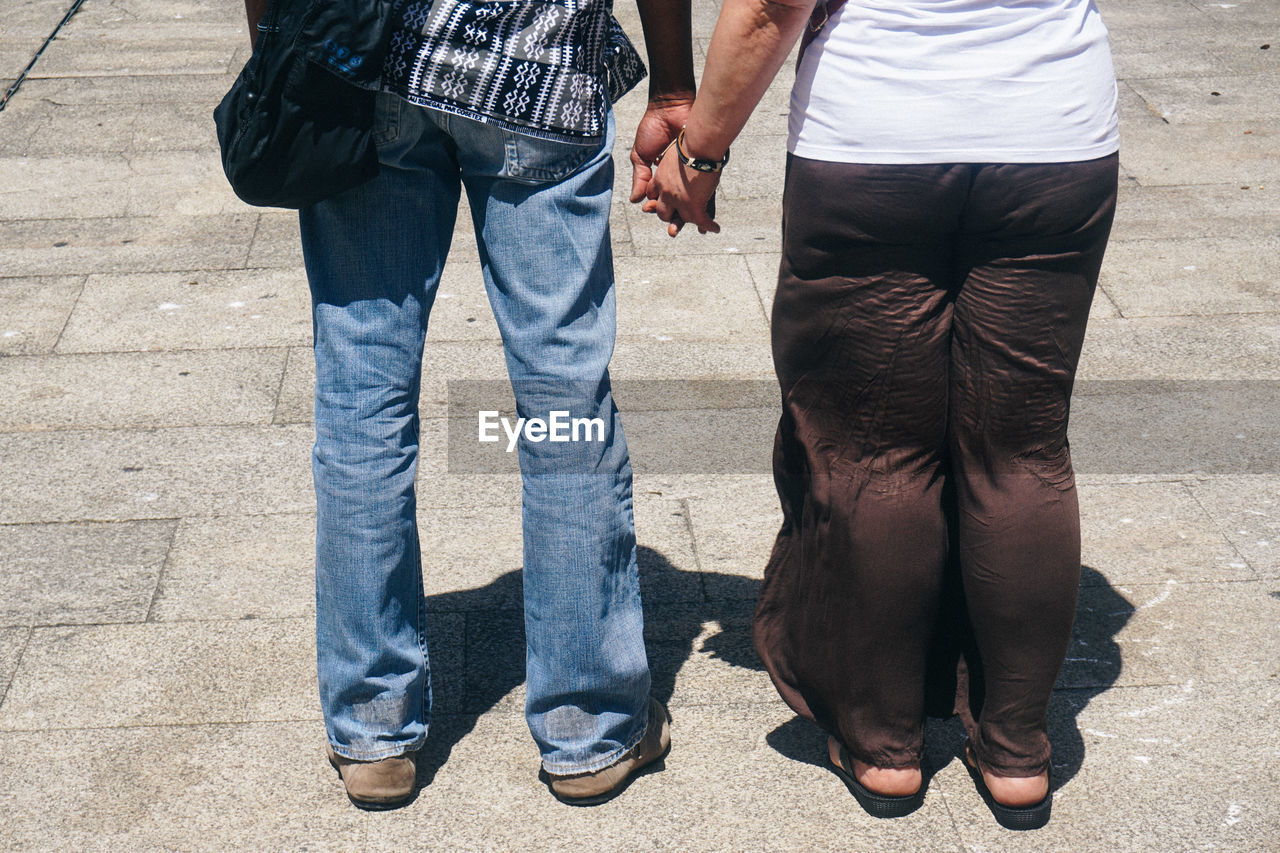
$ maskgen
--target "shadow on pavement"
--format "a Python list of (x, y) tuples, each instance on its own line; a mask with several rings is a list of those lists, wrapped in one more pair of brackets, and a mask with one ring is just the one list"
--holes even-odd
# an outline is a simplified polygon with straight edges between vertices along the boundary
[[(458, 660), (460, 664), (441, 673), (432, 666), (436, 709), (427, 744), (419, 758), (419, 785), (426, 786), (447, 761), (454, 746), (473, 729), (479, 717), (505, 700), (524, 680), (525, 654), (521, 600), (521, 572), (510, 571), (483, 587), (427, 597), (429, 612), (464, 614), (464, 631), (430, 637), (432, 661)], [(764, 670), (751, 641), (751, 619), (760, 581), (735, 574), (684, 572), (655, 550), (640, 545), (638, 555), (653, 696), (669, 703), (681, 668), (698, 650), (737, 667)], [(1049, 705), (1049, 732), (1053, 746), (1054, 788), (1061, 787), (1076, 775), (1084, 759), (1084, 745), (1075, 718), (1090, 700), (1115, 684), (1123, 667), (1117, 637), (1135, 608), (1095, 570), (1082, 566), (1081, 590), (1068, 658)], [(825, 733), (797, 716), (768, 734), (767, 741), (782, 756), (826, 768)], [(929, 776), (962, 754), (964, 732), (957, 718), (927, 720), (925, 770)]]
[[(1079, 599), (1068, 657), (1050, 701), (1048, 725), (1053, 751), (1053, 787), (1061, 788), (1077, 774), (1083, 762), (1085, 749), (1076, 718), (1092, 699), (1115, 684), (1122, 669), (1121, 653), (1116, 637), (1134, 612), (1132, 604), (1113, 588), (1102, 574), (1087, 566), (1083, 566)], [(806, 720), (796, 717), (772, 731), (766, 741), (787, 758), (827, 768), (826, 735)], [(928, 718), (926, 725), (925, 771), (926, 778), (960, 757), (965, 737), (958, 717)]]
[[(472, 731), (479, 717), (502, 702), (525, 680), (525, 646), (522, 609), (521, 571), (507, 572), (486, 586), (426, 597), (429, 614), (462, 613), (465, 627), (461, 634), (440, 632), (428, 635), (435, 709), (426, 746), (418, 755), (418, 786), (427, 786), (447, 761), (454, 746)], [(671, 699), (679, 670), (698, 648), (735, 666), (763, 669), (751, 644), (750, 621), (759, 584), (758, 580), (733, 574), (684, 572), (656, 550), (641, 545), (637, 553), (645, 620), (645, 634), (652, 676), (652, 694), (665, 704)], [(438, 664), (458, 660), (456, 667)]]

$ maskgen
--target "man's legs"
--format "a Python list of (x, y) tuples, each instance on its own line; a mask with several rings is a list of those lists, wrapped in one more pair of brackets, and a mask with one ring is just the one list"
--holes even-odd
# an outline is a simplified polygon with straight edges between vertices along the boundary
[(313, 465), (317, 502), (317, 648), (320, 695), (330, 744), (338, 757), (370, 762), (418, 750), (425, 741), (430, 712), (430, 683), (424, 634), (422, 586), (414, 488), (418, 443), (418, 399), (422, 349), (428, 315), (454, 226), (460, 185), (449, 139), (418, 110), (391, 96), (380, 96), (378, 116), (382, 170), (375, 180), (300, 212), (304, 253), (312, 293), (316, 367), (315, 443)]
[(556, 776), (593, 772), (614, 763), (639, 742), (646, 732), (650, 678), (645, 651), (635, 549), (630, 468), (625, 440), (609, 384), (608, 367), (615, 337), (615, 308), (608, 224), (613, 174), (612, 131), (603, 143), (584, 145), (539, 140), (453, 117), (439, 118), (456, 141), (470, 201), (490, 300), (502, 333), (519, 415), (546, 419), (556, 410), (581, 423), (576, 441), (519, 441), (523, 484), (524, 581), (527, 652), (527, 718), (547, 771)]

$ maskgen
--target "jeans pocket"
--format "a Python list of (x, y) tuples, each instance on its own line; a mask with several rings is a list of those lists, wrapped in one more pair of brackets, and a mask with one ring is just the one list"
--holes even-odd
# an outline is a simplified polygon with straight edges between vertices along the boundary
[(400, 133), (402, 98), (385, 92), (379, 92), (376, 97), (373, 127), (373, 141), (376, 146), (383, 146), (396, 140)]
[(511, 132), (504, 129), (503, 134), (505, 154), (504, 177), (528, 184), (553, 183), (563, 180), (576, 172), (600, 153), (605, 144), (606, 139), (595, 139), (578, 142), (544, 139)]

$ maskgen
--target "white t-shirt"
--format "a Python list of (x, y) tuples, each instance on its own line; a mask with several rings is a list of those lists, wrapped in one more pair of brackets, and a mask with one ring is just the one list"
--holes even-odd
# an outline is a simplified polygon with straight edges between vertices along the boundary
[(1082, 161), (1109, 155), (1117, 150), (1116, 86), (1106, 30), (1092, 0), (848, 0), (833, 16), (804, 53), (791, 94), (789, 151), (804, 158), (838, 162), (880, 164), (969, 162), (1041, 163)]

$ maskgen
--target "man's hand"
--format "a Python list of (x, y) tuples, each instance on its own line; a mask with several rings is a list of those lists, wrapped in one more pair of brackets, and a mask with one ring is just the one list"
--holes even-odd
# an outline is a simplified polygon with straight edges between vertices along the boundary
[(639, 202), (647, 196), (655, 165), (686, 123), (693, 101), (693, 95), (651, 99), (644, 115), (638, 125), (634, 144), (630, 153), (633, 177), (630, 199), (632, 203)]

